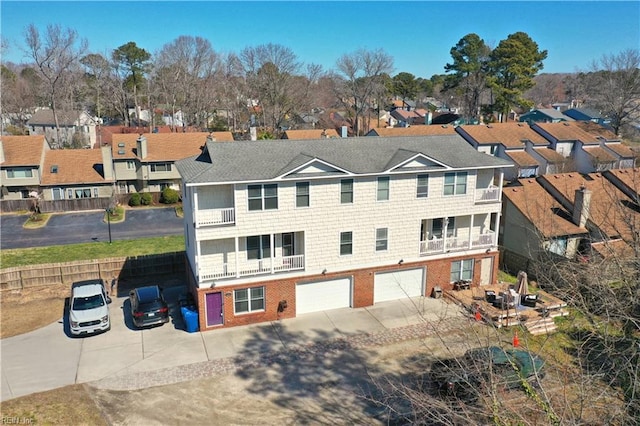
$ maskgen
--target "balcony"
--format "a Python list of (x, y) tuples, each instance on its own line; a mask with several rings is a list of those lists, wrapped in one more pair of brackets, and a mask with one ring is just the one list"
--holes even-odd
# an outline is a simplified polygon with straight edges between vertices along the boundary
[(235, 224), (235, 208), (224, 208), (222, 209), (218, 209), (196, 210), (196, 227), (211, 226), (215, 226), (231, 224)]
[(304, 255), (292, 255), (294, 256), (276, 257), (272, 258), (248, 260), (240, 261), (237, 267), (233, 264), (229, 263), (219, 263), (216, 258), (209, 256), (200, 256), (199, 277), (201, 281), (217, 279), (235, 278), (247, 276), (253, 276), (286, 272), (298, 270), (304, 270)]
[(500, 197), (500, 188), (496, 186), (490, 186), (489, 188), (481, 189), (476, 189), (475, 194), (475, 203), (491, 202), (495, 202), (499, 201)]
[(419, 248), (419, 255), (421, 256), (437, 254), (448, 252), (476, 249), (489, 247), (495, 245), (495, 232), (490, 231), (479, 235), (472, 241), (466, 238), (457, 237), (435, 238), (424, 241), (420, 241)]

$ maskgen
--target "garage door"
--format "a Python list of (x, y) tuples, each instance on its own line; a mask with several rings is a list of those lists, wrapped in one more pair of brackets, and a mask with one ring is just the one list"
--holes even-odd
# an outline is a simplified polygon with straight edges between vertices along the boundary
[(307, 283), (298, 283), (296, 286), (296, 314), (301, 314), (320, 311), (347, 307), (351, 306), (351, 278), (344, 278), (342, 279), (328, 280), (324, 281)]
[(399, 299), (409, 297), (415, 297), (423, 295), (424, 273), (424, 268), (389, 272), (376, 273), (374, 281), (374, 303)]

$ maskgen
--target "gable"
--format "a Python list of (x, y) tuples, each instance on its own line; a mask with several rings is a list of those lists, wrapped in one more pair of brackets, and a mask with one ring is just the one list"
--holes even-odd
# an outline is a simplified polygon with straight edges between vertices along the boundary
[[(286, 167), (280, 177), (283, 178), (293, 178), (317, 176), (341, 175), (352, 174), (346, 170), (314, 157), (303, 154), (301, 154)], [(296, 167), (294, 164), (303, 162), (302, 164)]]
[(396, 154), (390, 163), (388, 171), (408, 171), (425, 170), (444, 169), (449, 167), (444, 164), (419, 153), (412, 152), (400, 149)]

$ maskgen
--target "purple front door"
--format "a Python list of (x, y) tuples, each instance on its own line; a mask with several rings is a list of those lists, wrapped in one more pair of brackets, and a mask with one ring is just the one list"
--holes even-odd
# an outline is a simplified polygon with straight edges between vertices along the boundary
[(207, 326), (212, 326), (219, 325), (223, 324), (222, 296), (222, 292), (217, 292), (215, 293), (209, 293), (205, 295), (206, 303), (206, 308)]

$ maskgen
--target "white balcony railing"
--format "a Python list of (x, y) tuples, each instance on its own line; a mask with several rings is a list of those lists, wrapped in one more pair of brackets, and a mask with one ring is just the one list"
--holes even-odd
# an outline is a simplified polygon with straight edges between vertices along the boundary
[(241, 261), (237, 268), (233, 264), (216, 262), (214, 259), (207, 259), (207, 255), (200, 258), (199, 275), (200, 280), (208, 280), (257, 275), (271, 274), (296, 270), (304, 270), (304, 255), (289, 256)]
[(457, 251), (472, 249), (489, 247), (495, 244), (495, 234), (492, 230), (483, 234), (477, 235), (473, 241), (466, 238), (459, 237), (435, 238), (430, 240), (420, 241), (419, 250), (419, 255), (423, 256), (426, 255), (446, 252)]
[(223, 209), (216, 209), (198, 210), (196, 214), (197, 220), (196, 225), (197, 227), (206, 226), (213, 226), (220, 225), (231, 224), (235, 223), (235, 208), (225, 208)]
[(489, 188), (481, 189), (476, 189), (475, 194), (475, 202), (491, 202), (498, 201), (500, 197), (500, 188), (496, 186), (490, 186)]

